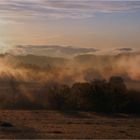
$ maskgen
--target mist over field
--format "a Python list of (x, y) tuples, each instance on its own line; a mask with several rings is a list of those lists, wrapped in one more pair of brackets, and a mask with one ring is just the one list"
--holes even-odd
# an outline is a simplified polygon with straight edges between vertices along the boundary
[(108, 80), (111, 76), (121, 76), (126, 82), (131, 83), (131, 82), (138, 83), (140, 82), (140, 53), (121, 53), (123, 54), (113, 55), (96, 55), (86, 54), (80, 55), (70, 58), (40, 56), (32, 55), (12, 55), (8, 54), (2, 55), (0, 57), (0, 62), (1, 67), (0, 70), (0, 74), (1, 78), (11, 76), (17, 80), (21, 80), (23, 81), (30, 82), (34, 81), (39, 83), (56, 82), (62, 84), (66, 84), (70, 85), (74, 83), (75, 82), (89, 82), (95, 79), (104, 79)]
[(26, 105), (32, 107), (35, 103), (38, 107), (42, 105), (42, 103), (46, 104), (46, 99), (44, 98), (48, 92), (46, 87), (53, 87), (56, 91), (60, 91), (57, 85), (66, 85), (72, 87), (76, 83), (90, 83), (95, 80), (105, 80), (109, 81), (112, 76), (119, 76), (123, 78), (126, 85), (128, 89), (133, 89), (137, 91), (140, 90), (139, 86), (140, 82), (140, 70), (139, 72), (140, 64), (140, 53), (126, 53), (125, 54), (113, 55), (91, 55), (87, 54), (83, 55), (79, 55), (72, 58), (50, 57), (45, 56), (25, 55), (17, 55), (4, 54), (0, 56), (0, 94), (1, 108), (6, 107), (11, 108), (15, 101), (18, 106), (25, 107)]
[(130, 0), (126, 1), (102, 0), (97, 1), (91, 0), (0, 0), (0, 139), (140, 139), (140, 1), (136, 1)]

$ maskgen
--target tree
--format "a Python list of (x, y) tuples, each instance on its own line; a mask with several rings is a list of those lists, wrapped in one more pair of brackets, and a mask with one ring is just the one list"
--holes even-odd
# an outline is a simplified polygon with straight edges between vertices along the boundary
[(114, 77), (111, 77), (108, 84), (109, 84), (109, 95), (111, 99), (110, 100), (111, 104), (110, 104), (112, 107), (112, 111), (118, 112), (119, 111), (123, 111), (125, 108), (128, 102), (127, 97), (126, 95), (127, 91), (124, 81), (121, 77), (116, 76), (112, 76)]
[(76, 83), (72, 86), (71, 91), (71, 104), (72, 104), (74, 108), (84, 110), (90, 110), (92, 107), (92, 88), (90, 84), (88, 83)]

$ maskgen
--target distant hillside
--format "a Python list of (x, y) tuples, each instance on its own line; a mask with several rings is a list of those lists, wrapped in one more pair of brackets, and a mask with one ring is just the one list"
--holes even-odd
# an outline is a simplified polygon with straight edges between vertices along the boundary
[(86, 63), (89, 62), (87, 63), (95, 61), (96, 63), (97, 60), (101, 60), (102, 62), (112, 60), (110, 61), (118, 60), (124, 58), (129, 59), (127, 58), (132, 58), (138, 56), (140, 56), (140, 52), (135, 52), (133, 53), (121, 53), (117, 55), (110, 55), (112, 54), (108, 55), (100, 55), (86, 54), (78, 55), (74, 57), (74, 59), (75, 61), (84, 63), (85, 61)]
[(126, 60), (131, 60), (129, 59), (133, 60), (135, 57), (139, 57), (140, 59), (140, 52), (136, 52), (138, 53), (123, 53), (116, 55), (98, 55), (88, 54), (78, 55), (74, 57), (74, 61), (79, 63), (82, 64), (93, 64), (98, 63), (100, 65), (105, 64), (103, 65), (108, 65), (109, 63), (114, 64), (117, 62), (123, 60), (121, 59)]
[(49, 65), (53, 66), (53, 65), (57, 66), (67, 63), (68, 59), (59, 57), (54, 57), (42, 56), (30, 55), (32, 54), (28, 55), (18, 55), (18, 56), (6, 54), (4, 55), (3, 56), (1, 53), (0, 58), (4, 58), (4, 57), (12, 63), (16, 62), (23, 63), (27, 64), (36, 65), (40, 67), (45, 67)]
[[(9, 62), (13, 62), (13, 63), (18, 61), (19, 62), (27, 64), (38, 65), (36, 66), (44, 67), (48, 65), (53, 65), (58, 66), (63, 65), (69, 62), (70, 60), (70, 59), (62, 57), (57, 57), (43, 56), (39, 56), (30, 54), (26, 55), (18, 55), (4, 54), (0, 54), (0, 58), (8, 58)], [(121, 60), (122, 58), (126, 60), (129, 59), (140, 56), (140, 52), (136, 52), (132, 53), (123, 53), (116, 55), (98, 55), (88, 54), (78, 55), (73, 58), (70, 58), (75, 62), (76, 62), (80, 64), (89, 64), (100, 63), (100, 65), (105, 64), (107, 65), (111, 63), (114, 63)]]

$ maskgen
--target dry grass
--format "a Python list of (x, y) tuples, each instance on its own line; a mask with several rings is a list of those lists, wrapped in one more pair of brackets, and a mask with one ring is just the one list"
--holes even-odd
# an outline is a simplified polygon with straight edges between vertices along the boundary
[(0, 113), (0, 121), (4, 121), (9, 122), (14, 125), (14, 127), (8, 128), (0, 127), (0, 137), (1, 139), (6, 138), (6, 139), (13, 138), (64, 138), (66, 139), (71, 138), (69, 139), (76, 138), (84, 139), (93, 138), (129, 138), (133, 139), (136, 138), (140, 138), (140, 117), (138, 116), (122, 114), (110, 115), (103, 114), (99, 114), (92, 112), (67, 112), (45, 111), (44, 110), (38, 111), (17, 111), (1, 110)]

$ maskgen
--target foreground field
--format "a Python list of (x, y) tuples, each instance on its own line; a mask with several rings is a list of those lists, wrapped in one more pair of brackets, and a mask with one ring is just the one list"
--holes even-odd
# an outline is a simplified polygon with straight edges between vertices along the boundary
[(1, 139), (6, 138), (6, 139), (13, 138), (64, 138), (68, 139), (77, 138), (83, 139), (82, 138), (86, 139), (93, 138), (129, 138), (133, 139), (136, 138), (140, 138), (140, 117), (138, 116), (122, 114), (108, 115), (103, 114), (99, 114), (92, 112), (66, 112), (46, 111), (42, 111), (44, 110), (38, 111), (17, 111), (1, 110), (0, 113), (0, 119), (1, 123), (6, 122), (10, 123), (14, 126), (12, 127), (6, 127), (0, 126), (0, 137)]

